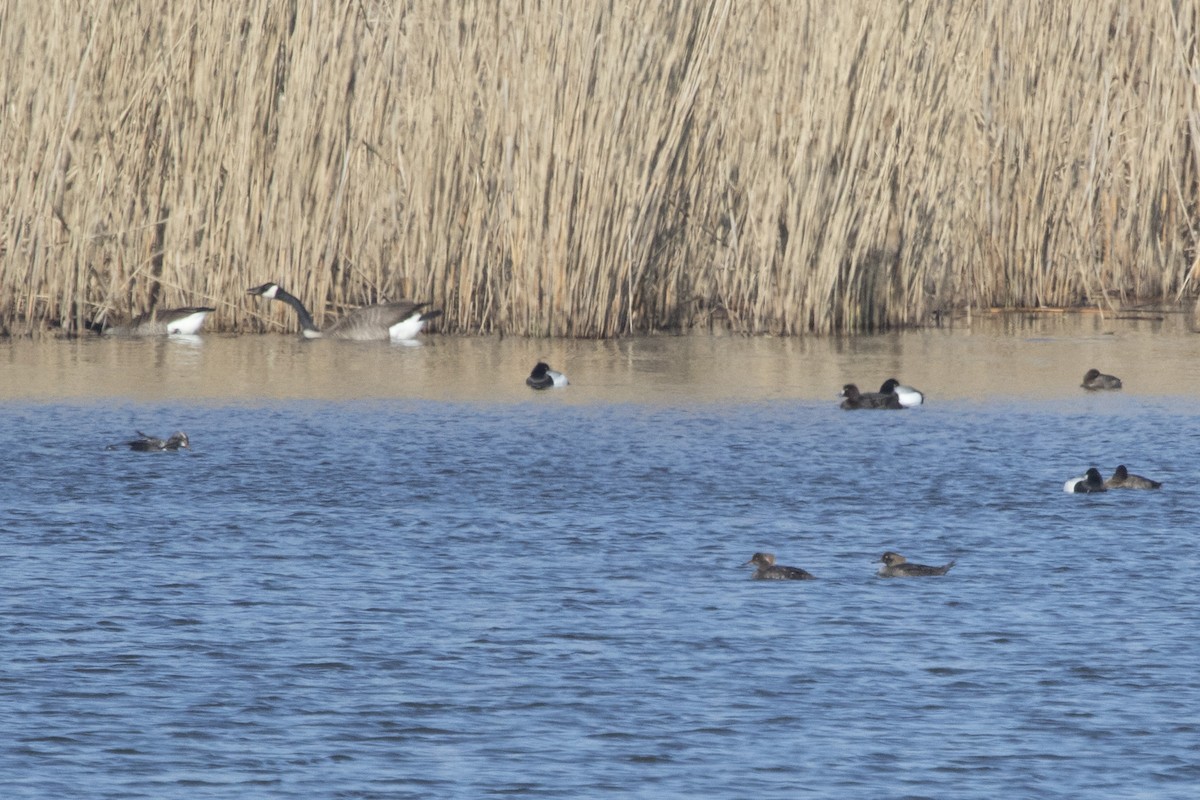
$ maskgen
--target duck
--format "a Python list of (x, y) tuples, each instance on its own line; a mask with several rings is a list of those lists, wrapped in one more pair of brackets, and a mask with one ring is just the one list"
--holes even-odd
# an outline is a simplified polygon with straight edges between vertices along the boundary
[(124, 324), (101, 327), (102, 333), (115, 336), (134, 336), (141, 337), (175, 335), (192, 336), (198, 333), (208, 315), (216, 310), (211, 307), (182, 307), (180, 308), (154, 310), (138, 316)]
[(1088, 390), (1113, 390), (1122, 388), (1122, 383), (1120, 379), (1115, 376), (1101, 373), (1098, 369), (1092, 368), (1085, 373), (1081, 386)]
[(885, 395), (893, 394), (898, 398), (900, 405), (907, 408), (917, 406), (923, 404), (924, 398), (924, 394), (918, 390), (910, 386), (900, 384), (895, 378), (888, 378), (881, 386), (878, 394)]
[(773, 553), (757, 552), (741, 566), (753, 564), (758, 568), (752, 577), (753, 580), (814, 580), (815, 576), (800, 568), (775, 564), (775, 557)]
[(247, 290), (249, 294), (283, 302), (291, 306), (297, 312), (303, 336), (308, 339), (327, 338), (360, 341), (405, 341), (414, 339), (423, 329), (428, 321), (441, 315), (443, 311), (436, 309), (423, 310), (431, 304), (404, 300), (367, 306), (349, 311), (324, 331), (317, 328), (309, 312), (300, 300), (272, 281)]
[(538, 362), (526, 380), (528, 386), (536, 390), (542, 390), (554, 387), (564, 387), (568, 385), (568, 379), (563, 373), (553, 370), (544, 362)]
[(952, 560), (942, 566), (931, 566), (906, 562), (905, 556), (889, 551), (884, 553), (880, 559), (884, 566), (880, 568), (878, 574), (884, 577), (916, 577), (945, 575), (957, 562)]
[(1117, 467), (1112, 476), (1104, 483), (1105, 489), (1158, 489), (1162, 486), (1161, 482), (1152, 480), (1139, 475), (1129, 473), (1126, 466), (1122, 464)]
[[(182, 431), (178, 431), (165, 440), (150, 436), (140, 431), (136, 431), (139, 438), (122, 443), (134, 451), (149, 452), (177, 451), (181, 448), (191, 448), (187, 434)], [(110, 445), (107, 449), (116, 449), (119, 445)]]
[(1064, 485), (1064, 491), (1068, 493), (1097, 493), (1106, 491), (1106, 486), (1102, 477), (1097, 468), (1092, 467), (1087, 470), (1084, 476), (1076, 477), (1068, 480)]
[(839, 396), (845, 398), (839, 407), (844, 410), (873, 409), (903, 409), (897, 394), (861, 393), (855, 384), (847, 384), (843, 388)]

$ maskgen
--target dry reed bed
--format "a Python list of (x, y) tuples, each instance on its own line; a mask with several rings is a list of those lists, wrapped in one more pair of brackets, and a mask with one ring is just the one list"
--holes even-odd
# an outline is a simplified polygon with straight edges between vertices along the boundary
[(407, 296), (433, 300), (446, 310), (443, 330), (581, 336), (727, 325), (738, 331), (786, 333), (852, 331), (926, 322), (931, 311), (976, 307), (1169, 302), (1196, 289), (1200, 152), (1200, 12), (1196, 4), (1156, 0), (1013, 0), (736, 4), (729, 0), (650, 2), (279, 3), (256, 0), (200, 6), (149, 0), (84, 4), (52, 0), (0, 8), (1, 211), (0, 323), (7, 332), (79, 331), (96, 318), (182, 304), (215, 304), (211, 328), (244, 329), (296, 324), (288, 312), (249, 302), (247, 286), (276, 279), (308, 302), (318, 320), (346, 305)]

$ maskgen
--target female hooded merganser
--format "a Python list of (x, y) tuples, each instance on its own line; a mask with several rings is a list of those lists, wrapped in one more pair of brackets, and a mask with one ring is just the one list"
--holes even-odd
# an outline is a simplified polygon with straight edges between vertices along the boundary
[[(182, 448), (190, 448), (189, 440), (187, 434), (181, 431), (175, 433), (165, 440), (149, 436), (140, 431), (135, 431), (140, 438), (124, 442), (131, 450), (147, 452), (176, 451)], [(107, 449), (115, 449), (119, 445), (110, 445)]]
[(1161, 482), (1152, 480), (1139, 475), (1129, 473), (1125, 465), (1119, 465), (1111, 478), (1106, 481), (1104, 485), (1108, 489), (1157, 489), (1163, 486)]
[(923, 393), (910, 386), (900, 384), (895, 378), (890, 378), (883, 383), (878, 394), (885, 395), (890, 395), (894, 394), (898, 399), (901, 405), (905, 407), (914, 407), (923, 404), (924, 397)]
[(291, 306), (297, 312), (303, 336), (308, 339), (327, 338), (361, 341), (387, 340), (396, 341), (411, 340), (419, 334), (427, 321), (443, 314), (437, 309), (422, 311), (430, 303), (421, 303), (405, 300), (362, 307), (349, 311), (323, 332), (317, 328), (310, 314), (301, 301), (274, 283), (269, 282), (260, 286), (249, 289), (247, 293), (281, 301)]
[(568, 385), (568, 380), (565, 375), (552, 369), (545, 362), (538, 362), (526, 380), (527, 385), (534, 389), (539, 390), (555, 387), (564, 387)]
[(812, 580), (816, 577), (800, 568), (775, 564), (775, 556), (771, 553), (757, 552), (741, 566), (753, 564), (758, 568), (752, 578), (754, 580)]
[(873, 409), (899, 409), (903, 408), (897, 394), (861, 393), (855, 384), (846, 384), (839, 395), (844, 398), (840, 406), (844, 410)]
[(882, 577), (903, 577), (936, 576), (945, 575), (957, 562), (953, 560), (941, 566), (930, 566), (910, 563), (900, 554), (889, 551), (883, 554), (880, 560), (884, 565), (877, 573)]
[(1084, 476), (1069, 479), (1064, 486), (1064, 491), (1068, 493), (1096, 493), (1106, 491), (1106, 485), (1098, 470), (1094, 467), (1088, 469)]
[(1120, 379), (1112, 375), (1104, 374), (1093, 368), (1087, 371), (1083, 379), (1082, 387), (1089, 390), (1114, 389), (1122, 389), (1122, 383)]

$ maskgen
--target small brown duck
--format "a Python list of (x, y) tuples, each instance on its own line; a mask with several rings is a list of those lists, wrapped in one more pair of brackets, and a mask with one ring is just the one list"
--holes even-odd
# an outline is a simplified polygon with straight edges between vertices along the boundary
[(847, 384), (843, 388), (839, 396), (845, 398), (839, 407), (844, 410), (873, 409), (900, 409), (904, 407), (901, 403), (899, 396), (893, 393), (886, 394), (874, 393), (862, 393), (855, 384)]
[(1152, 480), (1139, 475), (1129, 473), (1125, 465), (1119, 465), (1112, 476), (1103, 485), (1108, 489), (1158, 489), (1162, 486), (1161, 482)]
[(1113, 390), (1122, 388), (1122, 383), (1120, 379), (1112, 375), (1104, 374), (1098, 370), (1093, 368), (1088, 370), (1085, 374), (1081, 386), (1088, 390)]
[(775, 557), (773, 553), (757, 552), (741, 566), (754, 564), (757, 568), (752, 580), (812, 580), (816, 577), (800, 568), (775, 564)]
[[(191, 448), (187, 434), (181, 431), (175, 433), (165, 440), (149, 436), (140, 431), (135, 431), (140, 438), (122, 443), (134, 451), (147, 452), (177, 451), (181, 448)], [(107, 449), (116, 449), (119, 445), (110, 445)]]
[(941, 566), (932, 566), (910, 563), (902, 555), (888, 550), (879, 560), (885, 565), (879, 569), (879, 575), (885, 577), (905, 577), (936, 576), (945, 575), (957, 562), (953, 560)]

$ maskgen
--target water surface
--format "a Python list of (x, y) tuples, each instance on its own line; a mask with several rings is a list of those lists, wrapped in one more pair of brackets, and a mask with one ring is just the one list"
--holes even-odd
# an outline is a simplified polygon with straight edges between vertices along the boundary
[[(1200, 744), (1195, 537), (1200, 410), (1194, 368), (1200, 340), (1162, 320), (1040, 319), (843, 341), (670, 337), (602, 343), (429, 338), (422, 347), (296, 341), (285, 337), (205, 337), (200, 341), (2, 342), (0, 505), (0, 783), (5, 797), (918, 797), (1192, 797), (1200, 783)], [(901, 412), (840, 412), (835, 393), (848, 380), (872, 388), (893, 374), (930, 394), (925, 408)], [(1107, 474), (1119, 463), (1167, 483), (1162, 491), (1067, 496), (1061, 483), (1094, 464)], [(926, 563), (959, 562), (946, 578), (908, 581), (875, 578), (876, 559), (887, 548)], [(753, 583), (743, 562), (758, 549), (817, 574), (814, 582)], [(152, 455), (105, 448), (139, 429), (162, 436), (182, 427), (194, 451)], [(522, 379), (538, 357), (568, 371), (571, 387), (533, 394)], [(1122, 376), (1125, 391), (1089, 394), (1077, 386), (1090, 365)]]

